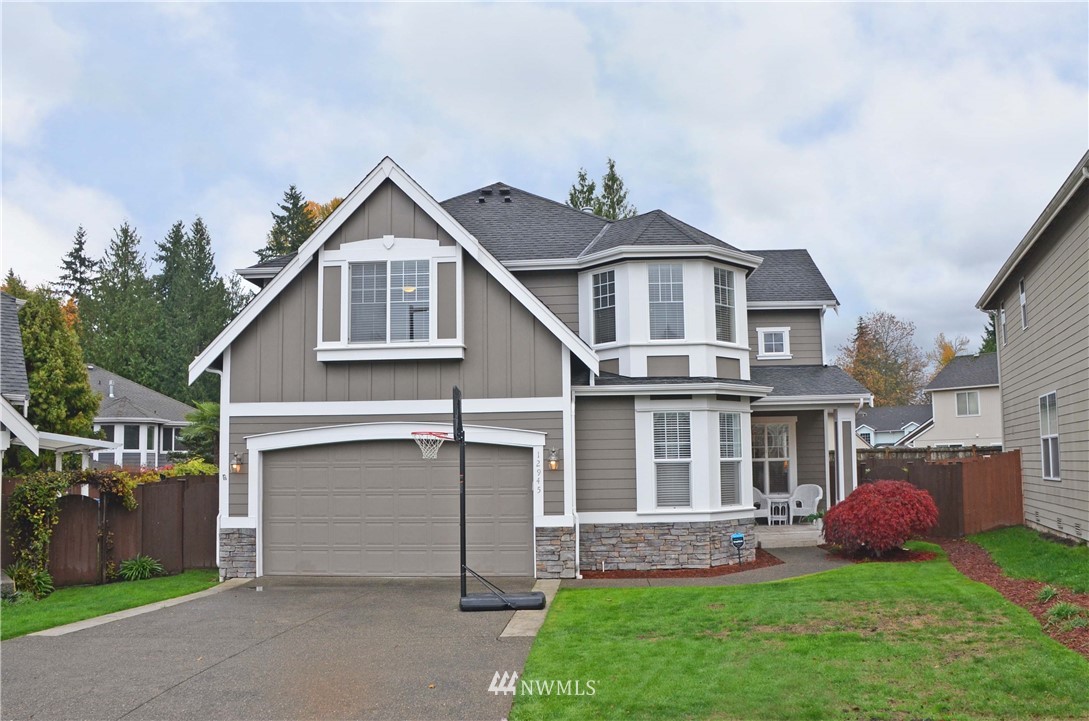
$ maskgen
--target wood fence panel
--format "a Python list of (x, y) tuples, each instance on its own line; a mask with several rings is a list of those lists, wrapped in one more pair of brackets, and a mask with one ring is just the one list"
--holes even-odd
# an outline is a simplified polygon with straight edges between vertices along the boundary
[(999, 527), (1023, 524), (1023, 500), (1020, 451), (1016, 450), (984, 458), (967, 460), (963, 463), (965, 508), (964, 533), (969, 534), (977, 533)]
[[(135, 511), (128, 511), (116, 497), (106, 494), (105, 499), (105, 524), (104, 533), (106, 541), (105, 561), (114, 563), (115, 567), (125, 560), (131, 559), (142, 552), (142, 516), (139, 505)], [(143, 497), (143, 487), (138, 487), (135, 492), (137, 503), (141, 505)]]
[(216, 521), (219, 499), (219, 486), (217, 477), (203, 476), (199, 477), (186, 477), (184, 487), (184, 519), (183, 560), (185, 568), (214, 568), (218, 565), (215, 553), (216, 543)]
[(936, 537), (955, 538), (964, 535), (964, 491), (962, 473), (963, 469), (960, 463), (942, 464), (928, 464), (924, 462), (910, 464), (908, 479), (913, 485), (930, 493), (939, 511), (938, 523), (930, 533)]
[(142, 515), (142, 554), (155, 558), (162, 564), (165, 571), (171, 574), (184, 571), (183, 546), (184, 520), (184, 482), (171, 480), (142, 485), (142, 500), (138, 509)]
[(98, 543), (99, 503), (93, 499), (79, 495), (68, 495), (59, 499), (60, 515), (58, 523), (54, 530), (50, 546), (49, 569), (56, 586), (96, 583), (98, 579)]

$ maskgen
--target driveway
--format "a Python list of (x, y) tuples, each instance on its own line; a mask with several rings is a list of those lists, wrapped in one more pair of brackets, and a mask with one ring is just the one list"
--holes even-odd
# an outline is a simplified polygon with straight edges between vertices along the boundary
[[(508, 714), (512, 698), (487, 691), (495, 671), (521, 671), (533, 639), (498, 637), (513, 613), (462, 613), (457, 610), (457, 579), (266, 579), (177, 606), (58, 637), (20, 637), (2, 643), (2, 718), (12, 719), (500, 719)], [(501, 579), (507, 590), (530, 590), (533, 579)]]

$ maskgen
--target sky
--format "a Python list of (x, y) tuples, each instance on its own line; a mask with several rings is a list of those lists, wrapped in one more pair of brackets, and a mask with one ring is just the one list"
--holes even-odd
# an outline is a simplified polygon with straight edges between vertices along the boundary
[(597, 178), (611, 156), (640, 212), (659, 208), (741, 249), (808, 248), (842, 304), (826, 323), (827, 356), (848, 340), (860, 315), (885, 310), (916, 325), (916, 343), (927, 350), (937, 333), (968, 336), (975, 351), (987, 320), (974, 306), (987, 284), (1089, 146), (1089, 4), (1080, 3), (775, 4), (2, 4), (2, 264), (33, 284), (55, 280), (78, 225), (87, 228), (90, 254), (99, 257), (122, 221), (136, 226), (149, 261), (173, 222), (205, 218), (221, 272), (253, 264), (271, 224), (270, 213), (291, 183), (318, 202), (345, 195), (387, 154), (440, 201), (498, 180), (562, 202), (581, 167)]

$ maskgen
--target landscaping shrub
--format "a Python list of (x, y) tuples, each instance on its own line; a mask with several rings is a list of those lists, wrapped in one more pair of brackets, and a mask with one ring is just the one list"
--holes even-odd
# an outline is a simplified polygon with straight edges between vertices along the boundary
[(912, 537), (924, 535), (938, 523), (938, 510), (930, 494), (906, 482), (882, 480), (861, 485), (844, 500), (827, 511), (824, 518), (824, 536), (827, 541), (840, 546), (848, 553), (863, 552), (879, 558), (884, 552), (900, 547)]
[(122, 561), (118, 569), (118, 576), (126, 581), (131, 581), (144, 580), (164, 574), (164, 569), (161, 563), (155, 559), (151, 557), (143, 555), (138, 555), (133, 558)]
[(218, 475), (218, 468), (213, 464), (209, 463), (199, 456), (196, 456), (182, 462), (171, 465), (164, 466), (157, 470), (165, 477), (209, 475)]

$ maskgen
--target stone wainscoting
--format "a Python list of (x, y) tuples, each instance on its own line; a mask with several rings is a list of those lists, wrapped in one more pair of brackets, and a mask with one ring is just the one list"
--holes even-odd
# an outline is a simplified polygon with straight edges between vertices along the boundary
[(256, 576), (256, 529), (222, 529), (220, 533), (220, 552), (219, 565), (221, 581), (232, 578), (252, 578)]
[(537, 527), (535, 531), (536, 555), (536, 578), (575, 578), (575, 536), (573, 527)]
[(580, 526), (580, 567), (585, 570), (601, 570), (604, 561), (604, 570), (653, 570), (715, 567), (738, 563), (737, 550), (731, 545), (731, 534), (744, 533), (745, 541), (741, 556), (742, 562), (755, 561), (756, 541), (754, 531), (754, 521), (750, 519), (691, 522), (600, 524), (584, 524)]

